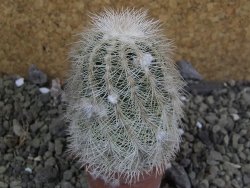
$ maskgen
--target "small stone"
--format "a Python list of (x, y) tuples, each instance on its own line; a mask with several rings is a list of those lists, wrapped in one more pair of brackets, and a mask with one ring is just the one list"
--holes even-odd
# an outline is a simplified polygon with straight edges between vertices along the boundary
[(220, 155), (222, 154), (214, 150), (211, 150), (210, 153), (209, 158), (210, 158), (217, 161), (222, 161), (223, 159), (222, 155)]
[(219, 187), (225, 187), (225, 181), (223, 179), (219, 178), (215, 178), (213, 181), (214, 184)]
[(246, 160), (246, 156), (245, 153), (241, 152), (239, 152), (238, 155), (244, 162)]
[(186, 168), (190, 165), (191, 161), (190, 159), (185, 158), (181, 160), (180, 163), (184, 168)]
[(56, 155), (61, 155), (62, 154), (63, 144), (62, 144), (60, 139), (56, 139), (55, 142), (54, 146), (55, 148)]
[(44, 159), (47, 159), (51, 157), (52, 156), (52, 152), (48, 151), (46, 151), (43, 156)]
[(39, 149), (41, 140), (40, 139), (36, 137), (37, 138), (34, 138), (31, 142), (31, 146), (37, 149), (38, 147)]
[(25, 172), (32, 173), (32, 169), (28, 167), (26, 167), (25, 170)]
[(211, 105), (215, 104), (214, 103), (214, 97), (211, 95), (207, 97), (207, 102)]
[(206, 112), (207, 108), (208, 110), (208, 105), (204, 103), (201, 103), (199, 106), (198, 111), (203, 113)]
[(243, 181), (245, 185), (249, 185), (250, 183), (250, 174), (244, 174), (243, 179)]
[(35, 133), (36, 133), (38, 129), (39, 129), (43, 126), (43, 122), (38, 122), (36, 121), (35, 123), (30, 126), (32, 132)]
[(180, 72), (180, 73), (185, 80), (200, 80), (204, 79), (202, 77), (192, 65), (190, 62), (183, 60), (176, 62), (178, 68)]
[(42, 157), (40, 156), (38, 156), (34, 158), (34, 161), (41, 161), (42, 159)]
[(48, 149), (48, 151), (53, 152), (55, 149), (55, 144), (53, 142), (49, 142)]
[(55, 168), (51, 166), (45, 166), (45, 167), (38, 170), (36, 174), (35, 180), (38, 182), (45, 183), (54, 181), (58, 176), (58, 170)]
[(71, 179), (73, 174), (74, 173), (70, 170), (68, 170), (64, 172), (63, 175), (63, 179), (67, 181)]
[(241, 166), (240, 165), (232, 163), (226, 161), (223, 165), (223, 167), (222, 165), (223, 169), (228, 173), (226, 174), (232, 175), (236, 173), (236, 170), (237, 172), (239, 168), (240, 170)]
[(184, 168), (181, 166), (177, 164), (173, 164), (172, 167), (166, 170), (166, 175), (167, 179), (170, 179), (170, 181), (174, 182), (177, 187), (180, 188), (191, 188), (191, 184), (188, 176)]
[(203, 101), (203, 97), (199, 95), (196, 95), (194, 98), (194, 103), (198, 105), (200, 105)]
[(21, 185), (21, 181), (15, 180), (16, 181), (11, 181), (10, 184), (10, 188), (22, 188)]
[(209, 188), (209, 183), (207, 179), (203, 179), (200, 183), (198, 187), (201, 188)]
[(232, 160), (232, 162), (236, 164), (240, 163), (240, 160), (237, 154), (238, 153), (233, 153)]
[(205, 120), (212, 125), (214, 125), (218, 119), (217, 116), (213, 113), (209, 113), (209, 114), (205, 116)]
[(215, 125), (215, 127), (214, 125), (212, 129), (213, 133), (218, 133), (216, 132), (220, 131), (221, 127), (219, 125)]
[(74, 188), (74, 186), (69, 182), (62, 182), (61, 184), (61, 188)]
[(8, 188), (8, 184), (5, 183), (0, 181), (0, 188)]
[(24, 78), (20, 78), (16, 80), (15, 79), (15, 84), (17, 87), (21, 87), (24, 83)]
[(237, 149), (238, 145), (238, 141), (240, 137), (238, 134), (234, 133), (233, 132), (232, 142), (233, 148)]
[(45, 84), (47, 81), (47, 75), (40, 70), (34, 65), (32, 64), (29, 68), (29, 80), (35, 84)]
[(189, 178), (192, 180), (194, 180), (196, 177), (196, 173), (193, 171), (192, 170), (189, 174)]
[(66, 127), (65, 123), (62, 118), (56, 118), (58, 119), (53, 119), (50, 125), (49, 129), (51, 134), (56, 136), (59, 137), (65, 137), (66, 135)]
[(209, 146), (213, 144), (212, 143), (209, 137), (209, 132), (206, 130), (201, 130), (198, 134), (198, 136), (203, 143)]
[(250, 88), (245, 88), (242, 93), (242, 104), (249, 106), (250, 104)]
[(226, 115), (222, 115), (222, 116), (219, 120), (217, 125), (219, 125), (221, 127), (225, 127), (228, 131), (232, 131), (234, 127), (234, 122), (231, 117)]
[(196, 142), (195, 144), (194, 142), (193, 149), (195, 153), (199, 153), (203, 150), (201, 149), (204, 149), (204, 144), (203, 146), (202, 142)]
[[(235, 179), (234, 178), (231, 182), (234, 188), (242, 188), (239, 184), (237, 180)], [(247, 188), (248, 188), (248, 187), (247, 186)]]
[(229, 143), (229, 138), (227, 134), (224, 138), (224, 142), (227, 147)]
[(249, 173), (250, 175), (250, 164), (245, 164), (247, 165), (242, 166), (242, 171), (246, 173)]
[(217, 166), (210, 166), (209, 169), (209, 171), (211, 178), (215, 178), (217, 175), (219, 170)]
[(234, 121), (238, 121), (240, 118), (238, 114), (231, 114)]
[(43, 94), (46, 94), (50, 92), (50, 89), (45, 87), (41, 87), (40, 89), (39, 87), (39, 91)]
[(184, 138), (185, 137), (187, 141), (192, 142), (194, 141), (194, 136), (187, 132), (184, 134)]
[(6, 167), (4, 166), (0, 166), (0, 174), (2, 174), (6, 171)]
[(8, 153), (4, 155), (3, 159), (6, 161), (12, 161), (13, 159), (13, 154), (12, 153)]
[(56, 162), (54, 157), (52, 157), (48, 158), (45, 162), (45, 166), (53, 166), (57, 163)]
[(197, 120), (196, 127), (200, 129), (203, 127), (201, 123), (198, 121)]
[(15, 118), (13, 121), (13, 131), (15, 134), (15, 135), (20, 137), (20, 136), (24, 135), (24, 131), (25, 132), (21, 125), (19, 123)]

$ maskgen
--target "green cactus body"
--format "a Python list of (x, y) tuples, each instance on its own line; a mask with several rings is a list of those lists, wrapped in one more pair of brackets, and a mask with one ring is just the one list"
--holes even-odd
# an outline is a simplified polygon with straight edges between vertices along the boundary
[(81, 39), (74, 47), (70, 55), (72, 62), (72, 71), (66, 87), (69, 105), (67, 109), (67, 117), (70, 123), (69, 129), (69, 147), (71, 152), (75, 154), (81, 164), (89, 169), (93, 176), (102, 178), (107, 182), (114, 184), (118, 183), (117, 174), (125, 177), (126, 183), (132, 183), (137, 181), (138, 175), (156, 169), (158, 173), (163, 173), (179, 148), (180, 138), (180, 132), (178, 128), (180, 118), (182, 114), (180, 95), (183, 85), (179, 74), (171, 60), (172, 46), (171, 42), (160, 35), (157, 21), (148, 20), (145, 12), (132, 10), (116, 11), (109, 10), (93, 18), (93, 24), (90, 29), (81, 34)]

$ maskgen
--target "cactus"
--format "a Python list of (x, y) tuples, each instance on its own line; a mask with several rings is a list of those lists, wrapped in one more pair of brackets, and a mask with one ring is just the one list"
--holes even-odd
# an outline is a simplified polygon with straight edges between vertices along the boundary
[(127, 10), (118, 11), (108, 10), (99, 15), (94, 15), (91, 27), (80, 35), (80, 39), (73, 47), (69, 57), (72, 62), (71, 72), (67, 82), (66, 91), (68, 98), (68, 106), (66, 116), (70, 123), (68, 130), (69, 151), (77, 157), (81, 165), (86, 167), (89, 172), (96, 178), (101, 178), (110, 184), (119, 184), (119, 177), (122, 176), (128, 184), (138, 181), (138, 177), (144, 173), (148, 173), (154, 169), (159, 175), (167, 168), (178, 150), (181, 138), (179, 128), (182, 111), (182, 103), (180, 99), (184, 82), (182, 80), (171, 59), (173, 48), (171, 40), (165, 38), (160, 32), (159, 22), (148, 18), (146, 12), (141, 10)]

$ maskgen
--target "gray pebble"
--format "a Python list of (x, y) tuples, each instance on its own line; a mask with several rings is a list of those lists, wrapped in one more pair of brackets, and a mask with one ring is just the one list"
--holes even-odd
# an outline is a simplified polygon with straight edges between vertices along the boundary
[(203, 143), (209, 146), (213, 145), (212, 144), (212, 141), (210, 140), (209, 133), (207, 130), (201, 130), (198, 134), (198, 136)]
[(242, 169), (243, 172), (248, 173), (250, 174), (250, 164), (247, 164), (243, 166)]
[(218, 117), (213, 113), (209, 113), (209, 114), (205, 116), (205, 120), (212, 125), (213, 125), (218, 121)]
[(55, 145), (55, 149), (56, 155), (61, 155), (62, 153), (63, 145), (60, 139), (56, 139), (55, 142), (54, 147)]
[(63, 179), (67, 181), (68, 181), (72, 178), (73, 172), (70, 170), (68, 170), (64, 172), (63, 175)]
[(40, 70), (34, 65), (32, 64), (29, 68), (29, 80), (35, 84), (41, 84), (41, 85), (46, 83), (47, 81), (47, 75)]
[(249, 106), (250, 104), (250, 88), (245, 88), (242, 93), (242, 99), (241, 97), (242, 101), (241, 100), (242, 104), (247, 105)]
[(11, 181), (10, 184), (10, 188), (22, 188), (21, 183), (21, 181), (17, 180), (13, 181)]
[(245, 185), (249, 185), (250, 183), (250, 174), (244, 174), (243, 179), (243, 181)]
[(218, 125), (221, 127), (226, 127), (227, 130), (232, 131), (234, 127), (234, 123), (231, 117), (227, 115), (222, 115), (218, 122)]
[(211, 96), (208, 96), (206, 100), (207, 100), (208, 104), (213, 105), (214, 103), (214, 98), (211, 94)]
[(0, 166), (0, 174), (2, 174), (6, 171), (6, 167), (4, 166)]
[(198, 108), (199, 112), (204, 112), (208, 109), (208, 105), (204, 103), (201, 103), (199, 106), (199, 110)]
[(185, 137), (187, 141), (191, 142), (194, 141), (194, 136), (187, 132), (184, 134), (184, 138)]
[(238, 141), (240, 137), (241, 136), (235, 133), (233, 133), (232, 140), (232, 144), (235, 149), (239, 148), (238, 147)]
[(243, 152), (239, 152), (238, 155), (240, 158), (240, 159), (244, 161), (245, 159), (246, 161), (246, 157), (247, 158), (245, 153)]
[(55, 150), (55, 144), (51, 142), (49, 142), (48, 149), (51, 153), (52, 152)]
[(215, 127), (214, 125), (212, 129), (213, 133), (216, 133), (220, 131), (221, 129), (222, 128), (218, 125), (215, 125)]
[(61, 184), (61, 188), (74, 188), (74, 186), (69, 182), (62, 182)]
[(225, 135), (224, 140), (225, 145), (228, 146), (229, 142), (229, 136), (227, 135)]
[(200, 182), (198, 187), (201, 188), (209, 188), (209, 183), (207, 179), (204, 179)]
[(199, 153), (203, 150), (201, 149), (204, 149), (204, 144), (203, 146), (202, 142), (196, 142), (195, 144), (194, 142), (193, 149), (195, 153)]
[(7, 161), (12, 161), (13, 159), (13, 154), (12, 153), (8, 153), (4, 155), (3, 159)]
[(172, 181), (173, 181), (178, 188), (191, 188), (191, 184), (188, 176), (184, 168), (181, 166), (177, 164), (172, 164), (172, 167), (166, 170), (166, 176)]
[(215, 178), (217, 175), (219, 170), (218, 167), (213, 165), (214, 166), (210, 166), (209, 169), (210, 176), (211, 178)]
[(38, 182), (45, 183), (54, 181), (58, 176), (58, 170), (56, 168), (49, 166), (45, 166), (45, 167), (38, 170), (36, 174), (35, 180)]
[(194, 97), (194, 103), (198, 105), (200, 105), (203, 101), (203, 97), (200, 95), (198, 95)]
[(178, 68), (180, 72), (180, 73), (185, 80), (200, 80), (204, 79), (202, 77), (192, 65), (190, 62), (183, 60), (176, 62)]
[(219, 178), (215, 178), (213, 181), (214, 184), (219, 187), (225, 187), (225, 181), (223, 179)]
[(5, 183), (0, 181), (0, 188), (8, 188), (8, 184)]
[(36, 121), (35, 123), (30, 126), (32, 133), (36, 133), (38, 129), (39, 129), (43, 126), (43, 122), (38, 122)]
[(214, 151), (216, 150), (211, 150), (209, 156), (209, 158), (213, 159), (211, 160), (222, 161), (223, 159), (223, 158), (220, 152)]
[(242, 188), (239, 184), (237, 180), (235, 179), (234, 178), (231, 182), (234, 188)]
[(45, 162), (45, 166), (53, 166), (57, 163), (56, 162), (54, 157), (52, 157), (48, 158)]
[(17, 120), (15, 118), (13, 121), (13, 131), (15, 135), (20, 137), (20, 136), (24, 135), (24, 130)]
[(190, 159), (185, 158), (181, 160), (180, 163), (184, 168), (186, 168), (190, 165), (191, 161)]
[(37, 149), (38, 147), (39, 149), (40, 145), (41, 140), (37, 137), (35, 137), (31, 142), (31, 146)]

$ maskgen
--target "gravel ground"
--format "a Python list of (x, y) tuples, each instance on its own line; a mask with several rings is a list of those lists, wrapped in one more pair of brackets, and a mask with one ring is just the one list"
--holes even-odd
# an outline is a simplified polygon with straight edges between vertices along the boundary
[[(231, 188), (250, 188), (250, 84), (246, 82), (237, 82), (231, 81), (226, 83), (211, 83), (201, 82), (189, 84), (188, 90), (191, 92), (188, 96), (182, 98), (185, 104), (185, 109), (186, 115), (183, 119), (184, 125), (183, 141), (181, 145), (181, 149), (176, 159), (171, 168), (167, 170), (162, 183), (162, 188), (188, 188), (192, 187), (203, 188), (218, 188), (222, 187)], [(32, 84), (29, 80), (25, 80), (18, 88), (15, 77), (2, 76), (0, 79), (0, 188), (18, 188), (22, 187), (26, 188), (41, 187), (61, 188), (86, 187), (86, 180), (83, 171), (70, 157), (65, 151), (66, 147), (66, 135), (65, 131), (66, 125), (62, 118), (64, 106), (60, 99), (62, 97), (56, 97), (51, 89), (48, 94), (46, 88), (38, 89), (47, 85)]]

